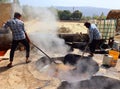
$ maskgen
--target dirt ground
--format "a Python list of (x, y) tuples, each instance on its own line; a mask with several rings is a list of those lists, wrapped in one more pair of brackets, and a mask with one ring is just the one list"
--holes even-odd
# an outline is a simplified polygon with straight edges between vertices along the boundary
[(15, 59), (13, 63), (13, 67), (11, 68), (7, 68), (6, 66), (9, 62), (8, 60), (4, 60), (0, 62), (0, 89), (42, 89), (40, 88), (45, 89), (56, 89), (56, 88), (60, 82), (58, 79), (47, 76), (48, 75), (41, 74), (34, 69), (34, 66), (31, 65), (33, 64), (35, 60), (36, 60), (41, 56), (37, 56), (37, 54), (34, 54), (36, 53), (31, 51), (31, 56), (30, 58), (32, 62), (27, 64), (25, 62), (24, 52), (18, 51), (16, 51), (15, 55)]
[[(10, 61), (5, 59), (0, 62), (0, 89), (58, 89), (56, 88), (60, 85), (61, 81), (60, 79), (53, 77), (50, 76), (43, 73), (38, 72), (35, 67), (34, 65), (35, 61), (37, 61), (41, 56), (42, 55), (35, 50), (31, 50), (31, 53), (30, 58), (31, 62), (27, 64), (25, 62), (25, 52), (23, 51), (17, 51), (15, 52), (15, 56), (12, 68), (7, 68), (6, 66), (9, 62)], [(114, 67), (108, 68), (108, 69), (101, 67), (104, 55), (102, 54), (94, 54), (96, 55), (92, 58), (99, 64), (100, 70), (93, 76), (97, 76), (102, 75), (106, 76), (120, 80), (120, 59), (118, 59), (117, 65)], [(68, 27), (75, 33), (78, 32), (86, 32), (86, 30), (84, 30), (83, 24), (77, 23), (59, 23), (59, 26), (63, 26)], [(116, 36), (115, 39), (118, 41), (120, 41), (120, 36)], [(82, 54), (79, 50), (75, 50), (75, 53), (80, 54)], [(82, 26), (82, 28), (78, 28), (81, 26)], [(87, 54), (86, 52), (85, 56)]]
[[(0, 89), (58, 89), (56, 88), (60, 85), (61, 81), (60, 79), (53, 77), (50, 76), (46, 74), (38, 72), (34, 64), (36, 60), (38, 60), (40, 58), (40, 54), (35, 53), (37, 52), (31, 51), (31, 56), (30, 58), (32, 62), (27, 64), (25, 64), (25, 61), (24, 52), (18, 51), (16, 51), (15, 56), (14, 63), (12, 68), (7, 68), (6, 65), (7, 65), (9, 61), (8, 60), (4, 60), (0, 62)], [(94, 60), (98, 63), (100, 68), (99, 71), (93, 76), (98, 76), (100, 75), (105, 76), (116, 79), (120, 80), (120, 58), (118, 61), (116, 66), (115, 67), (107, 68), (109, 69), (104, 68), (101, 66), (102, 64), (103, 59), (104, 55), (99, 54), (95, 54), (93, 58), (93, 60)], [(74, 52), (81, 55), (82, 53), (78, 50), (77, 50)], [(64, 69), (65, 69), (64, 65), (63, 68)], [(87, 53), (84, 54), (87, 55)]]

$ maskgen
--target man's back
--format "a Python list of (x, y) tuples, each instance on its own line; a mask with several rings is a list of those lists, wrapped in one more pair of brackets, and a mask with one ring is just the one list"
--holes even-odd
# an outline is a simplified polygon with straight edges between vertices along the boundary
[(101, 39), (101, 35), (98, 29), (95, 24), (91, 24), (90, 28), (89, 29), (90, 34), (89, 32), (90, 37), (92, 37), (92, 39), (99, 40), (97, 39)]
[(15, 19), (11, 19), (8, 21), (7, 22), (4, 27), (7, 28), (9, 27), (11, 30), (13, 34), (13, 39), (16, 40), (20, 40), (25, 39), (24, 28), (24, 24), (21, 20), (14, 18)]

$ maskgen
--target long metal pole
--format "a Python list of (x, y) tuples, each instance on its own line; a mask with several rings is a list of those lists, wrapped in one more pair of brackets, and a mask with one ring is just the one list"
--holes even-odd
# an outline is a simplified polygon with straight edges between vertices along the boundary
[(49, 56), (41, 49), (37, 46), (31, 42), (31, 44), (39, 50), (50, 59), (50, 61), (55, 63), (56, 65), (56, 62), (51, 58), (49, 57), (51, 56)]

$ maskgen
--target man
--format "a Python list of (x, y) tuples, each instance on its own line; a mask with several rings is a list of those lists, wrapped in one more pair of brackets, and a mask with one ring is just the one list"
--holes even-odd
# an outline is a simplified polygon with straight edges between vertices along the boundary
[(14, 18), (9, 20), (5, 23), (3, 27), (6, 28), (8, 28), (9, 27), (12, 32), (13, 38), (11, 47), (10, 56), (10, 63), (6, 66), (8, 67), (12, 67), (13, 57), (14, 59), (14, 53), (17, 47), (19, 42), (23, 44), (25, 46), (26, 50), (26, 63), (27, 63), (30, 61), (28, 60), (30, 51), (30, 46), (28, 40), (29, 39), (26, 39), (27, 34), (26, 33), (24, 29), (24, 25), (23, 21), (20, 20), (22, 16), (21, 15), (20, 13), (16, 12), (14, 14)]
[(92, 57), (94, 52), (95, 52), (95, 49), (98, 43), (101, 38), (101, 35), (98, 29), (95, 24), (92, 24), (88, 22), (86, 22), (85, 21), (84, 26), (87, 26), (85, 27), (89, 29), (88, 33), (89, 31), (89, 44), (88, 42), (90, 50), (90, 55), (88, 56)]

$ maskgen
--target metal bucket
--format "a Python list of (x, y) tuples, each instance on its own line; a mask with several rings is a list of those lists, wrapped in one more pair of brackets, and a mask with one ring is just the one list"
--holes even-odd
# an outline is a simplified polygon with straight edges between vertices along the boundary
[(118, 41), (114, 41), (113, 45), (113, 49), (116, 50), (120, 51), (120, 42)]
[(111, 61), (113, 60), (113, 56), (105, 54), (103, 58), (103, 65), (106, 65), (111, 66)]

